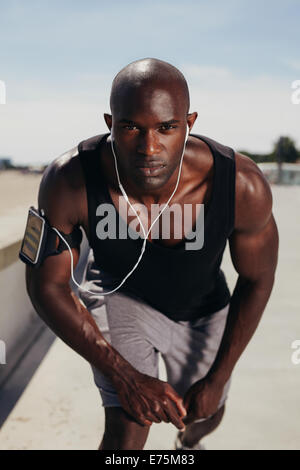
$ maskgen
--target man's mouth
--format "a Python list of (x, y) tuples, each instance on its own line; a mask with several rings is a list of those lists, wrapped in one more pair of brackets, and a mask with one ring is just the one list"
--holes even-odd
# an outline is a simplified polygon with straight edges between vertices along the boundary
[(145, 176), (155, 176), (159, 175), (166, 165), (164, 164), (153, 162), (146, 163), (144, 163), (137, 166), (137, 171)]

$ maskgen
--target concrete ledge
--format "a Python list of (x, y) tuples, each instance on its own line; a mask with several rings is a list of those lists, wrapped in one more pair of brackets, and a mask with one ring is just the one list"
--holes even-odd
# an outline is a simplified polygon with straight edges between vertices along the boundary
[(7, 244), (4, 246), (0, 246), (0, 271), (6, 268), (18, 260), (19, 258), (18, 256), (22, 241), (22, 238), (17, 241), (12, 242), (11, 244)]
[(2, 387), (18, 365), (19, 361), (24, 357), (31, 346), (47, 327), (34, 311), (32, 311), (28, 323), (24, 325), (24, 330), (20, 334), (17, 341), (10, 345), (10, 348), (7, 352), (7, 362), (5, 365), (1, 365), (0, 370), (0, 390)]
[[(4, 341), (6, 349), (6, 364), (0, 366), (0, 389), (14, 370), (19, 361), (30, 348), (33, 342), (48, 328), (35, 311), (32, 305), (26, 289), (25, 272), (26, 266), (19, 258), (19, 252), (22, 240), (19, 233), (11, 243), (0, 241), (0, 288), (1, 304), (0, 327), (0, 340)], [(80, 283), (89, 250), (88, 242), (84, 234), (81, 246), (81, 253), (79, 261), (74, 272), (75, 278)], [(70, 281), (71, 288), (77, 293), (77, 287)]]

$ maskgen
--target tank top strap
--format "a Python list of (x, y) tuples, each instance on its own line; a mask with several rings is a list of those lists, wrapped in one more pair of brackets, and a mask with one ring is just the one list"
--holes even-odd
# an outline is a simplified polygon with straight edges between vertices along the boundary
[(109, 134), (101, 134), (80, 142), (78, 145), (78, 152), (81, 164), (85, 179), (88, 207), (88, 214), (90, 237), (90, 243), (91, 247), (95, 247), (96, 237), (96, 214), (97, 208), (100, 204), (108, 202), (105, 187), (106, 189), (106, 184), (100, 169), (100, 157), (101, 159), (100, 151), (101, 145), (105, 137)]
[(208, 145), (213, 155), (215, 165), (214, 170), (215, 172), (214, 177), (212, 198), (209, 204), (209, 219), (214, 220), (214, 224), (219, 225), (219, 230), (225, 231), (226, 239), (231, 234), (234, 228), (235, 218), (235, 181), (236, 177), (235, 158), (235, 151), (230, 147), (224, 145), (210, 138), (201, 135), (195, 134), (196, 137), (198, 137)]

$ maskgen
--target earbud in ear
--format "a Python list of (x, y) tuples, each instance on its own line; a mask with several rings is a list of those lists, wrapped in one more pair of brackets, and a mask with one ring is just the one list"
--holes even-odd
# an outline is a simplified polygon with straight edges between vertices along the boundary
[(186, 135), (185, 138), (185, 143), (188, 139), (189, 135), (189, 126), (187, 125)]

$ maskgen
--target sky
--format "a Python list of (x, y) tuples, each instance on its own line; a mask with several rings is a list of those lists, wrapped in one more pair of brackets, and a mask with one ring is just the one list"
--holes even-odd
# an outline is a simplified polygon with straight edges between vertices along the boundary
[(300, 79), (300, 0), (234, 0), (182, 1), (172, 0), (144, 2), (132, 0), (123, 1), (81, 0), (0, 0), (0, 80), (6, 83), (6, 104), (0, 104), (0, 155), (9, 156), (18, 164), (47, 163), (88, 137), (108, 131), (102, 114), (109, 111), (109, 96), (112, 80), (121, 68), (135, 60), (147, 57), (154, 57), (166, 61), (179, 68), (186, 77), (190, 89), (191, 103), (190, 112), (197, 111), (198, 117), (192, 132), (205, 135), (235, 149), (261, 153), (269, 152), (280, 135), (291, 136), (300, 149), (300, 105), (291, 104), (292, 82)]

